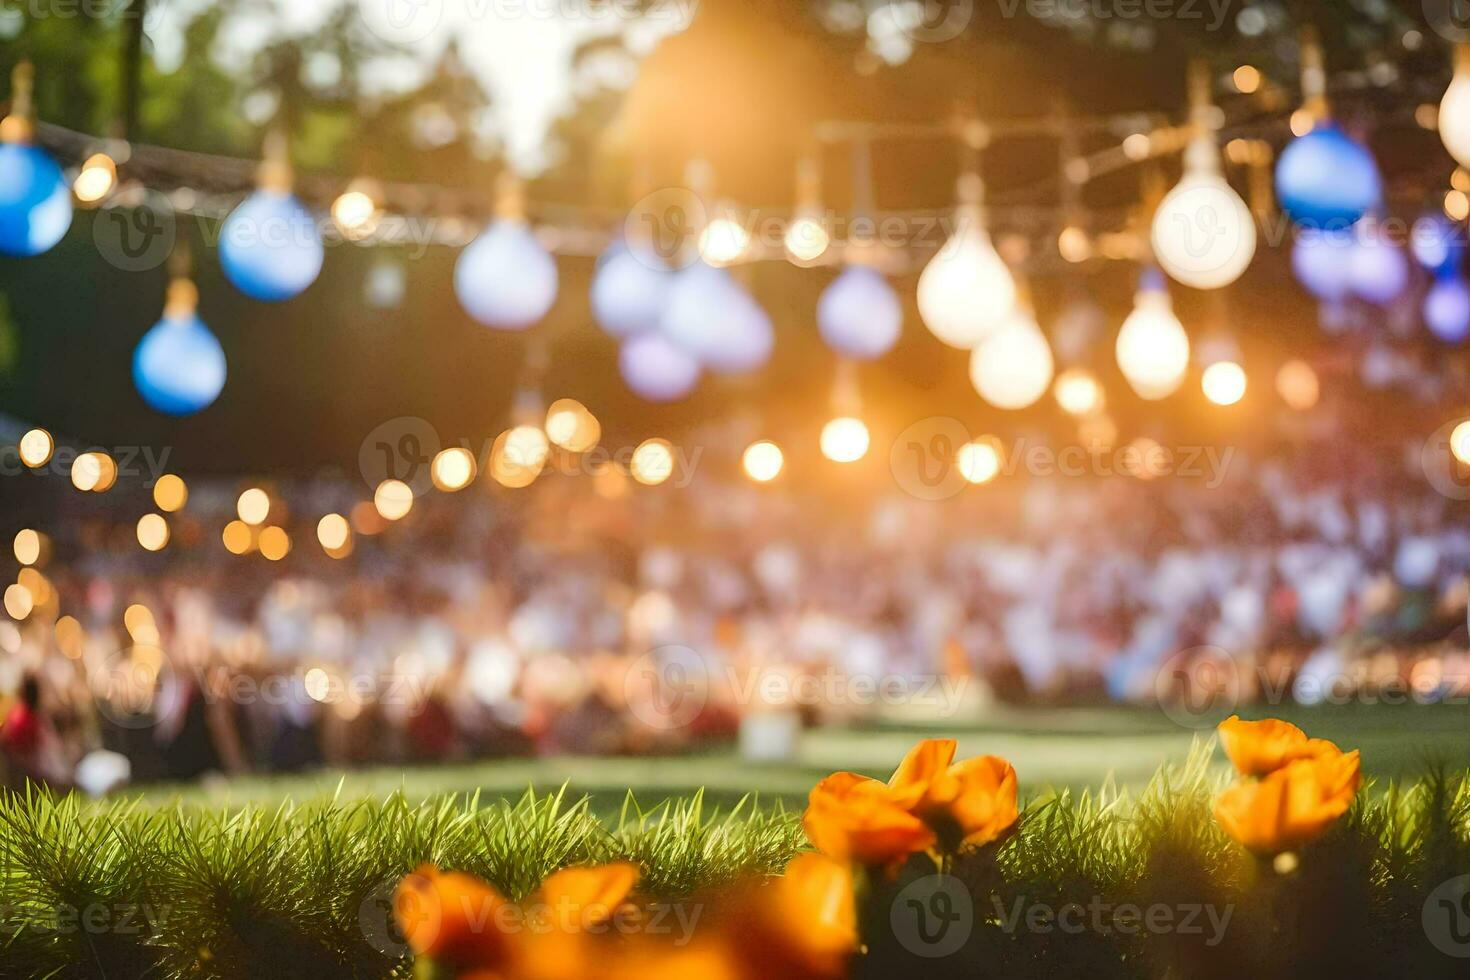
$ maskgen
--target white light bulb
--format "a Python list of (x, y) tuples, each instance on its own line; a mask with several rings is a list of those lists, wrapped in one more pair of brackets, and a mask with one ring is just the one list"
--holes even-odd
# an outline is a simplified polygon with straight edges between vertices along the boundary
[(926, 266), (918, 281), (917, 300), (921, 316), (929, 330), (944, 343), (960, 349), (973, 349), (992, 331), (1001, 325), (1014, 308), (1016, 289), (1013, 277), (994, 247), (976, 208), (961, 208), (957, 213), (958, 225), (954, 234)]
[(1238, 403), (1244, 396), (1247, 385), (1247, 376), (1240, 365), (1231, 361), (1219, 361), (1206, 368), (1201, 378), (1202, 390), (1207, 399), (1216, 405), (1229, 406)]
[(1164, 197), (1153, 218), (1151, 237), (1153, 251), (1161, 267), (1173, 279), (1196, 289), (1216, 289), (1236, 281), (1249, 265), (1256, 251), (1257, 236), (1253, 218), (1245, 203), (1219, 172), (1218, 154), (1211, 137), (1200, 137), (1189, 147), (1183, 179)]
[(1455, 160), (1463, 166), (1470, 167), (1470, 59), (1463, 45), (1457, 52), (1454, 76), (1441, 102), (1438, 115), (1438, 125), (1443, 144)]
[(970, 375), (975, 389), (988, 403), (1002, 409), (1017, 410), (1028, 407), (1045, 395), (1052, 382), (1054, 370), (1054, 360), (1049, 346), (1039, 327), (1028, 313), (1018, 313), (984, 338), (971, 354)]
[(1102, 409), (1105, 398), (1101, 385), (1090, 372), (1082, 368), (1072, 368), (1063, 372), (1057, 377), (1054, 388), (1054, 394), (1060, 407), (1069, 414), (1079, 417), (1089, 415)]
[(1171, 394), (1182, 384), (1189, 362), (1190, 347), (1188, 337), (1182, 325), (1173, 312), (1167, 292), (1145, 288), (1138, 293), (1135, 308), (1125, 321), (1117, 337), (1116, 356), (1120, 369), (1139, 396), (1147, 400), (1159, 400)]
[(845, 463), (855, 462), (867, 454), (870, 442), (869, 432), (865, 424), (857, 417), (837, 417), (825, 424), (820, 437), (820, 447), (823, 455), (834, 462)]

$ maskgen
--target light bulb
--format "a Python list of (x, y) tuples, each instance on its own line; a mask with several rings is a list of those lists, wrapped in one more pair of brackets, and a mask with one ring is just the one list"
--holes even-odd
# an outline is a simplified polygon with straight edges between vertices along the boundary
[(1450, 449), (1455, 458), (1463, 464), (1470, 465), (1470, 420), (1460, 422), (1452, 431), (1449, 440)]
[(779, 475), (784, 465), (784, 456), (781, 450), (775, 443), (768, 440), (763, 440), (751, 444), (744, 452), (742, 461), (745, 472), (754, 481), (763, 483), (771, 481)]
[(1247, 385), (1247, 376), (1240, 365), (1230, 361), (1221, 361), (1209, 365), (1203, 373), (1201, 380), (1202, 390), (1208, 400), (1219, 406), (1228, 406), (1238, 403), (1244, 396)]
[(840, 354), (859, 360), (875, 359), (888, 352), (898, 340), (902, 331), (902, 302), (886, 279), (874, 269), (861, 265), (850, 265), (824, 290), (818, 302), (817, 317), (819, 330), (826, 344)]
[(1442, 142), (1453, 158), (1463, 166), (1470, 167), (1470, 50), (1463, 45), (1456, 50), (1454, 76), (1441, 102), (1438, 115), (1438, 125)]
[(987, 483), (998, 475), (1002, 466), (1002, 457), (998, 441), (991, 437), (986, 437), (966, 444), (959, 450), (956, 461), (959, 471), (967, 482), (977, 485)]
[[(412, 489), (405, 483), (396, 479), (388, 479), (381, 482), (375, 490), (374, 505), (380, 516), (389, 521), (395, 521), (403, 518), (411, 511), (414, 501)], [(262, 538), (261, 546), (264, 553), (265, 544)]]
[(1050, 347), (1040, 329), (1029, 314), (1018, 313), (1003, 325), (983, 339), (971, 354), (970, 376), (976, 391), (990, 404), (1001, 409), (1018, 410), (1030, 406), (1045, 394), (1053, 380), (1054, 362)]
[(611, 246), (599, 260), (590, 289), (590, 301), (593, 314), (599, 325), (612, 336), (622, 338), (656, 329), (665, 306), (673, 278), (666, 263), (647, 243), (626, 244), (619, 242)]
[(1157, 260), (1169, 277), (1197, 289), (1217, 289), (1237, 280), (1249, 265), (1255, 253), (1257, 236), (1253, 217), (1245, 203), (1220, 173), (1217, 150), (1210, 136), (1196, 139), (1187, 150), (1184, 176), (1159, 205), (1152, 224), (1151, 242)]
[(983, 225), (978, 208), (966, 207), (957, 212), (958, 227), (953, 235), (926, 266), (919, 279), (917, 293), (918, 307), (926, 326), (942, 342), (960, 349), (972, 349), (1011, 314), (1015, 304), (1016, 289), (1013, 277), (994, 247)]
[(747, 373), (762, 367), (771, 356), (775, 341), (774, 329), (770, 318), (756, 300), (723, 269), (703, 263), (695, 263), (679, 273), (670, 292), (660, 322), (661, 333), (705, 367), (717, 372), (731, 374)]
[(830, 246), (830, 235), (819, 219), (809, 215), (803, 215), (794, 219), (787, 227), (784, 239), (784, 245), (788, 256), (793, 263), (800, 265), (813, 264)]
[(1101, 410), (1104, 404), (1104, 394), (1101, 385), (1090, 372), (1082, 368), (1071, 368), (1058, 375), (1053, 389), (1054, 395), (1060, 407), (1069, 414), (1076, 416), (1085, 416)]
[(588, 451), (596, 445), (601, 435), (601, 427), (596, 417), (581, 403), (574, 399), (566, 398), (555, 401), (548, 409), (545, 430), (550, 442), (567, 451), (579, 453)]
[(352, 241), (358, 241), (370, 235), (377, 227), (381, 218), (381, 212), (370, 184), (364, 181), (355, 181), (333, 202), (331, 213), (334, 222), (345, 238)]
[(22, 462), (28, 467), (37, 468), (49, 462), (54, 452), (54, 439), (47, 430), (38, 428), (27, 431), (22, 437), (19, 443), (19, 451)]
[(525, 222), (511, 217), (495, 221), (461, 253), (455, 264), (454, 288), (461, 305), (470, 316), (482, 325), (503, 330), (525, 330), (543, 318), (554, 304), (558, 290), (558, 271), (555, 261)]
[(1121, 371), (1139, 396), (1147, 400), (1158, 400), (1172, 394), (1182, 383), (1189, 364), (1189, 340), (1184, 328), (1173, 312), (1167, 292), (1160, 289), (1144, 288), (1137, 294), (1135, 307), (1120, 329), (1116, 344), (1116, 358)]
[(85, 204), (92, 204), (100, 201), (108, 195), (116, 184), (116, 164), (106, 153), (96, 153), (87, 159), (73, 183), (73, 192), (79, 201)]
[(865, 424), (857, 417), (839, 417), (831, 420), (824, 426), (820, 438), (820, 445), (823, 455), (833, 462), (850, 463), (861, 459), (868, 451), (870, 440), (869, 432)]
[(648, 332), (636, 335), (625, 341), (619, 354), (619, 370), (628, 387), (645, 399), (656, 402), (669, 402), (678, 400), (689, 394), (699, 381), (702, 369), (701, 362), (658, 332)]
[(436, 488), (445, 492), (455, 492), (464, 488), (474, 479), (477, 467), (475, 456), (468, 449), (461, 447), (452, 447), (443, 450), (436, 455), (431, 464), (431, 479)]
[(636, 448), (630, 460), (630, 469), (633, 476), (637, 481), (645, 485), (654, 486), (664, 483), (672, 475), (674, 462), (672, 446), (666, 439), (654, 438), (645, 441)]
[(698, 250), (704, 261), (713, 266), (727, 265), (736, 261), (743, 255), (749, 244), (749, 235), (745, 228), (736, 220), (730, 217), (722, 217), (709, 222), (701, 232), (698, 241)]

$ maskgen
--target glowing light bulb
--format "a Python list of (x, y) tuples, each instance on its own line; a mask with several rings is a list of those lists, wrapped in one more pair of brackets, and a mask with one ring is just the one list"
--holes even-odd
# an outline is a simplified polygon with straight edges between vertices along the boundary
[(242, 555), (248, 553), (254, 546), (254, 537), (250, 526), (239, 520), (235, 520), (228, 523), (222, 531), (222, 542), (227, 550), (233, 555)]
[(727, 265), (736, 261), (744, 254), (749, 244), (749, 233), (736, 219), (729, 217), (719, 217), (708, 223), (701, 232), (698, 241), (698, 251), (706, 263), (713, 266)]
[(258, 546), (261, 555), (270, 561), (275, 562), (284, 559), (291, 549), (291, 542), (288, 534), (283, 528), (276, 526), (269, 526), (262, 529), (259, 536)]
[(38, 468), (50, 461), (54, 451), (54, 441), (50, 433), (43, 429), (33, 429), (28, 431), (21, 437), (18, 447), (21, 460), (27, 467)]
[(968, 483), (979, 485), (989, 482), (999, 474), (1002, 466), (1002, 456), (998, 442), (990, 436), (967, 443), (957, 453), (957, 465), (961, 474)]
[(1086, 416), (1102, 409), (1105, 402), (1103, 389), (1095, 377), (1084, 368), (1072, 368), (1062, 372), (1057, 378), (1052, 391), (1060, 407), (1069, 414), (1076, 416)]
[(181, 510), (186, 504), (188, 497), (188, 491), (185, 482), (175, 474), (165, 474), (154, 484), (153, 497), (156, 505), (164, 512), (171, 513)]
[(1001, 325), (1014, 308), (1016, 289), (1013, 277), (994, 247), (984, 227), (978, 208), (966, 207), (957, 212), (957, 230), (924, 269), (918, 282), (917, 301), (921, 316), (928, 329), (942, 342), (960, 349), (973, 349), (989, 333)]
[(1454, 76), (1442, 99), (1438, 115), (1438, 124), (1442, 142), (1453, 158), (1463, 166), (1470, 167), (1470, 48), (1462, 43), (1456, 50)]
[(1309, 364), (1300, 360), (1291, 360), (1282, 365), (1276, 376), (1276, 386), (1278, 394), (1289, 407), (1298, 411), (1306, 411), (1315, 406), (1319, 398), (1320, 391), (1318, 378), (1316, 373)]
[(345, 517), (339, 514), (331, 513), (322, 517), (317, 526), (317, 539), (326, 552), (340, 551), (347, 543), (351, 533), (350, 527)]
[(7, 587), (4, 593), (4, 607), (11, 618), (17, 621), (23, 621), (30, 615), (34, 607), (34, 600), (29, 590), (24, 586), (17, 583)]
[(514, 466), (539, 469), (545, 462), (549, 454), (549, 443), (544, 431), (532, 425), (521, 425), (513, 428), (508, 432), (503, 451), (504, 458)]
[(475, 476), (477, 468), (475, 457), (469, 450), (462, 447), (452, 447), (441, 451), (436, 455), (431, 465), (431, 476), (434, 486), (441, 491), (455, 492), (469, 485)]
[(32, 529), (22, 529), (15, 537), (13, 543), (13, 549), (15, 557), (18, 563), (24, 566), (35, 565), (40, 559), (42, 547), (41, 537), (38, 532)]
[(270, 499), (265, 490), (258, 488), (250, 488), (243, 492), (237, 500), (237, 513), (241, 521), (248, 525), (257, 526), (263, 524), (269, 515), (270, 507)]
[(1249, 265), (1255, 253), (1257, 237), (1254, 220), (1246, 204), (1222, 176), (1217, 149), (1212, 136), (1202, 136), (1193, 141), (1186, 152), (1184, 177), (1164, 198), (1155, 213), (1151, 233), (1152, 249), (1162, 269), (1175, 280), (1197, 289), (1217, 289), (1237, 280)]
[(635, 449), (630, 461), (631, 474), (638, 482), (650, 486), (662, 484), (672, 476), (674, 462), (672, 446), (667, 440), (656, 438), (644, 441)]
[(1240, 365), (1230, 361), (1221, 361), (1209, 365), (1203, 373), (1201, 380), (1202, 389), (1206, 398), (1216, 405), (1229, 406), (1238, 403), (1244, 396), (1247, 385), (1247, 378), (1244, 370)]
[(1460, 422), (1452, 431), (1448, 442), (1452, 453), (1462, 464), (1470, 465), (1470, 420)]
[[(374, 505), (380, 516), (389, 521), (396, 521), (402, 519), (411, 511), (413, 504), (413, 491), (406, 483), (395, 479), (387, 479), (380, 483), (374, 492)], [(260, 545), (264, 551), (264, 542)]]
[(746, 473), (753, 481), (764, 483), (775, 479), (780, 473), (784, 465), (784, 455), (776, 443), (763, 439), (752, 444), (743, 453), (743, 466)]
[(373, 184), (357, 179), (346, 190), (334, 200), (331, 209), (332, 220), (346, 239), (353, 241), (358, 241), (372, 234), (376, 229), (382, 216)]
[(71, 480), (74, 487), (79, 491), (88, 492), (95, 490), (102, 479), (102, 466), (99, 455), (95, 453), (86, 453), (77, 457), (71, 468)]
[(557, 399), (547, 410), (546, 433), (551, 443), (570, 452), (586, 452), (596, 445), (601, 435), (600, 423), (587, 407), (575, 399)]
[(784, 245), (788, 256), (795, 264), (804, 265), (813, 263), (824, 254), (830, 244), (830, 235), (818, 218), (809, 215), (796, 217), (787, 227), (784, 239)]
[(820, 441), (821, 451), (826, 458), (834, 462), (843, 463), (856, 462), (865, 456), (869, 448), (870, 438), (867, 426), (857, 417), (839, 417), (828, 421), (821, 432)]
[(1182, 383), (1189, 364), (1189, 339), (1182, 325), (1173, 312), (1167, 292), (1162, 289), (1146, 286), (1137, 293), (1135, 307), (1123, 324), (1116, 341), (1116, 358), (1121, 371), (1139, 396), (1147, 400), (1163, 399), (1177, 390)]
[(143, 515), (139, 520), (136, 528), (137, 540), (144, 549), (151, 552), (161, 551), (167, 544), (170, 538), (170, 531), (166, 520), (161, 514), (152, 513)]
[(974, 388), (988, 403), (1002, 409), (1017, 410), (1028, 407), (1045, 395), (1053, 380), (1054, 362), (1051, 350), (1039, 327), (1029, 314), (1018, 313), (986, 338), (971, 352), (970, 375)]
[(73, 192), (78, 200), (85, 204), (92, 204), (103, 200), (112, 190), (116, 184), (116, 164), (106, 153), (96, 153), (87, 159), (73, 183)]

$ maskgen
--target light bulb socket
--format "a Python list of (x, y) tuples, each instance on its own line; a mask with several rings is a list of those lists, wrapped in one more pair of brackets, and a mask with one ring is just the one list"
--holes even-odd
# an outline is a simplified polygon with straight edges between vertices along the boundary
[(279, 126), (273, 126), (267, 133), (263, 142), (263, 157), (256, 174), (256, 185), (261, 190), (288, 195), (294, 186), (294, 172), (290, 161), (289, 140), (285, 130)]
[(509, 167), (505, 167), (497, 176), (495, 183), (494, 213), (497, 219), (523, 223), (527, 220), (527, 209), (524, 186), (521, 180)]
[(183, 320), (193, 315), (197, 310), (199, 295), (197, 286), (187, 278), (179, 277), (170, 281), (167, 290), (163, 314), (166, 320)]
[(12, 89), (9, 113), (0, 123), (0, 142), (11, 143), (30, 143), (34, 137), (33, 103), (34, 69), (29, 60), (22, 60), (14, 66), (11, 77)]

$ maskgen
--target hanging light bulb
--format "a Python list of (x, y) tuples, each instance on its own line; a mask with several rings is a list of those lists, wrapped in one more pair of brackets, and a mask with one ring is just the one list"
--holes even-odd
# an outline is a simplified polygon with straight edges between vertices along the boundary
[(1045, 395), (1053, 380), (1054, 362), (1051, 349), (1030, 311), (1017, 310), (1009, 320), (985, 337), (971, 354), (970, 375), (973, 386), (985, 401), (998, 408), (1016, 410), (1028, 407)]
[(1217, 361), (1206, 368), (1201, 377), (1202, 390), (1206, 398), (1213, 403), (1220, 406), (1229, 406), (1238, 403), (1244, 396), (1247, 385), (1247, 377), (1243, 368), (1233, 361)]
[[(951, 237), (922, 271), (917, 288), (918, 307), (924, 323), (939, 340), (951, 346), (970, 351), (990, 332), (1002, 324), (1014, 308), (1016, 288), (1010, 271), (997, 252), (986, 229), (983, 208), (984, 186), (972, 160), (958, 183), (959, 206), (956, 211), (956, 226)], [(975, 124), (967, 129), (967, 142), (972, 155), (983, 141)]]
[(1301, 226), (1321, 229), (1342, 228), (1359, 221), (1382, 198), (1382, 181), (1376, 163), (1368, 149), (1330, 122), (1326, 93), (1326, 79), (1321, 49), (1314, 29), (1305, 28), (1300, 46), (1302, 66), (1303, 118), (1313, 124), (1286, 147), (1276, 163), (1276, 186), (1278, 201), (1291, 219)]
[(73, 191), (78, 201), (84, 204), (96, 204), (108, 196), (116, 185), (117, 179), (116, 163), (107, 153), (99, 152), (90, 156), (83, 165), (73, 183)]
[(674, 463), (673, 446), (669, 441), (661, 438), (651, 438), (641, 443), (634, 451), (630, 459), (630, 471), (635, 480), (647, 486), (657, 486), (667, 481), (673, 475)]
[(226, 358), (221, 344), (197, 316), (198, 290), (187, 278), (177, 278), (170, 283), (162, 319), (144, 335), (133, 354), (133, 381), (139, 393), (154, 410), (172, 416), (192, 415), (210, 406), (222, 391), (226, 378)]
[(1411, 231), (1410, 250), (1420, 266), (1431, 272), (1437, 273), (1448, 266), (1459, 264), (1463, 253), (1463, 245), (1457, 225), (1453, 224), (1441, 213), (1429, 213), (1416, 220)]
[(224, 272), (233, 285), (248, 297), (267, 302), (279, 302), (298, 296), (318, 278), (324, 261), (324, 249), (315, 217), (292, 192), (293, 176), (284, 135), (277, 130), (267, 137), (265, 157), (257, 177), (257, 189), (230, 213), (220, 228), (219, 255)]
[(738, 374), (757, 370), (768, 361), (774, 346), (774, 330), (769, 317), (750, 294), (736, 282), (727, 270), (697, 261), (677, 274), (660, 323), (661, 333), (706, 367), (719, 373)]
[(0, 253), (20, 257), (34, 256), (46, 252), (60, 242), (70, 227), (73, 213), (71, 194), (60, 168), (47, 152), (33, 144), (34, 124), (31, 118), (33, 70), (29, 62), (23, 61), (16, 65), (12, 75), (11, 113), (0, 121)]
[(526, 221), (524, 202), (519, 183), (512, 174), (504, 173), (499, 181), (495, 221), (461, 253), (455, 265), (454, 288), (461, 305), (471, 317), (485, 326), (506, 330), (524, 330), (545, 316), (555, 301), (558, 288), (558, 273), (555, 261), (538, 241)]
[(1409, 283), (1409, 263), (1403, 252), (1391, 243), (1373, 218), (1366, 218), (1355, 230), (1355, 242), (1350, 251), (1349, 276), (1352, 291), (1362, 299), (1380, 306), (1390, 303), (1405, 291)]
[(1101, 410), (1105, 404), (1104, 392), (1101, 385), (1091, 372), (1083, 368), (1071, 368), (1058, 375), (1053, 389), (1054, 395), (1060, 407), (1069, 414), (1080, 417), (1090, 415)]
[(742, 458), (742, 465), (749, 478), (756, 482), (765, 483), (775, 479), (784, 467), (784, 455), (777, 444), (768, 440), (762, 440), (751, 444), (745, 451)]
[(1136, 297), (1135, 307), (1123, 324), (1116, 341), (1116, 357), (1121, 371), (1139, 396), (1147, 400), (1163, 399), (1177, 390), (1182, 383), (1189, 364), (1189, 340), (1184, 328), (1174, 313), (1166, 287), (1156, 271), (1146, 272)]
[(783, 242), (789, 260), (800, 267), (814, 264), (829, 248), (831, 237), (823, 223), (820, 205), (820, 175), (817, 160), (811, 156), (804, 156), (798, 162), (796, 179), (797, 193), (797, 205), (796, 214), (786, 228)]
[(820, 437), (820, 445), (823, 455), (832, 462), (845, 463), (856, 462), (864, 457), (869, 449), (870, 439), (868, 428), (859, 418), (848, 416), (833, 418), (825, 424)]
[(352, 181), (344, 191), (334, 200), (331, 211), (334, 224), (348, 241), (360, 241), (368, 237), (377, 229), (382, 217), (381, 199), (382, 191), (377, 182), (367, 178), (359, 178)]
[(1438, 115), (1438, 125), (1442, 142), (1451, 155), (1461, 166), (1470, 167), (1470, 45), (1463, 42), (1456, 46), (1453, 78), (1441, 102)]
[(1169, 277), (1197, 289), (1218, 289), (1237, 280), (1249, 265), (1255, 253), (1257, 236), (1253, 218), (1245, 203), (1224, 178), (1215, 135), (1216, 108), (1211, 104), (1208, 71), (1198, 62), (1191, 70), (1192, 116), (1197, 132), (1184, 153), (1184, 176), (1159, 204), (1152, 223), (1151, 238), (1154, 255)]
[(648, 242), (615, 242), (600, 258), (591, 284), (590, 299), (593, 314), (599, 325), (611, 336), (622, 338), (656, 329), (667, 303), (674, 277), (667, 264)]
[(733, 210), (728, 204), (719, 208), (722, 215), (708, 222), (699, 235), (697, 246), (700, 257), (711, 266), (724, 266), (738, 261), (744, 254), (749, 245), (750, 236), (745, 227), (734, 217)]
[(882, 356), (892, 349), (902, 332), (902, 304), (897, 294), (882, 274), (867, 265), (853, 264), (846, 267), (823, 292), (818, 302), (817, 319), (820, 333), (829, 347), (837, 353), (859, 360), (871, 360)]
[(624, 342), (619, 357), (619, 369), (624, 380), (632, 390), (645, 399), (655, 402), (667, 402), (676, 401), (688, 395), (698, 383), (702, 370), (699, 361), (658, 332), (648, 332), (633, 336)]

